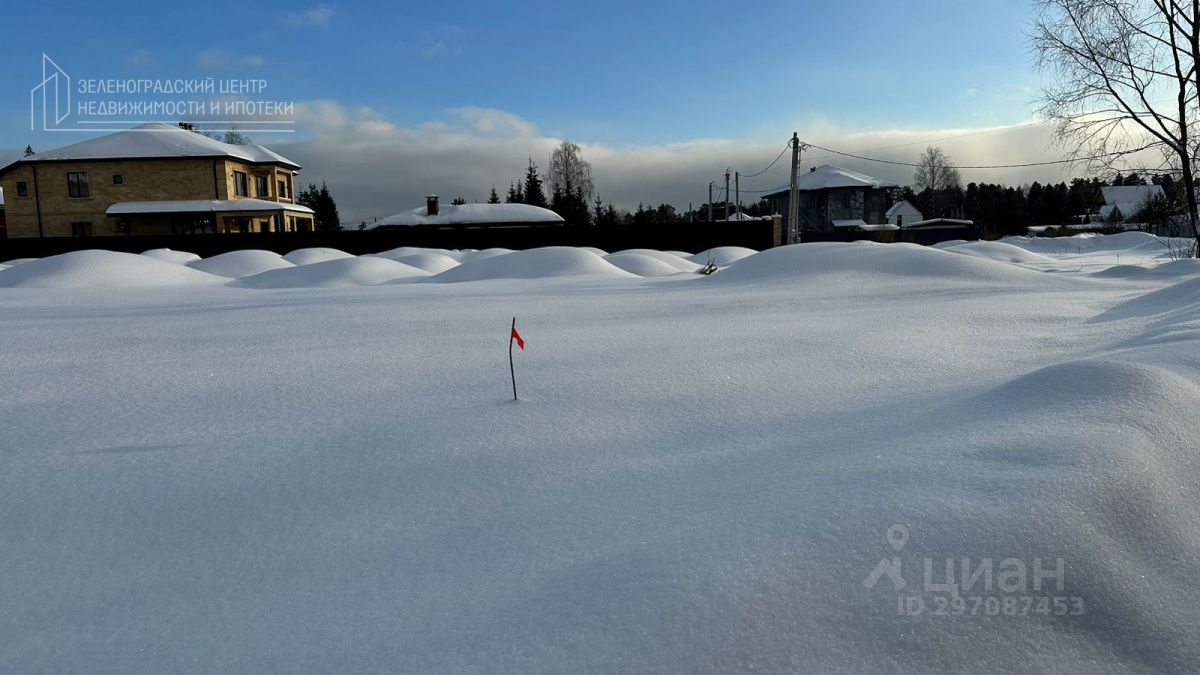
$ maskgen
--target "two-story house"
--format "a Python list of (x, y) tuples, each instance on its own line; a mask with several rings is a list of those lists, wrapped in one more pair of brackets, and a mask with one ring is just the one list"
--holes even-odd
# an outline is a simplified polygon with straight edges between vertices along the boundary
[(301, 166), (259, 145), (231, 145), (185, 129), (162, 123), (151, 123), (27, 157), (0, 168), (0, 186), (5, 194), (8, 237), (44, 237), (158, 234), (268, 232), (312, 230), (313, 211), (294, 203), (294, 182)]
[[(803, 231), (834, 231), (836, 221), (841, 222), (860, 221), (866, 224), (878, 224), (887, 223), (886, 211), (891, 203), (891, 191), (897, 184), (831, 165), (822, 165), (798, 176), (798, 230)], [(765, 195), (772, 213), (789, 214), (789, 188), (785, 186), (778, 191)]]

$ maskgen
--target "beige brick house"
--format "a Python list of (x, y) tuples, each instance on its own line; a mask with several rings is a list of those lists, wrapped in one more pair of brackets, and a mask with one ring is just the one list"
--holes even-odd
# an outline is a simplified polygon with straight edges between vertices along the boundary
[(6, 198), (7, 237), (46, 237), (160, 234), (267, 232), (312, 230), (313, 211), (294, 203), (294, 182), (301, 166), (259, 145), (230, 145), (172, 125), (155, 122), (21, 159), (0, 169), (0, 185)]

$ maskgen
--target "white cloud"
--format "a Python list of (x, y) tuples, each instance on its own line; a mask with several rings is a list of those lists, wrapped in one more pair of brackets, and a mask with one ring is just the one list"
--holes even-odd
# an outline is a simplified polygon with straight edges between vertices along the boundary
[(207, 70), (224, 71), (240, 68), (259, 68), (265, 65), (265, 59), (259, 55), (236, 55), (227, 50), (216, 48), (201, 51), (196, 58), (196, 65)]
[(469, 126), (472, 130), (486, 136), (504, 136), (531, 137), (537, 134), (536, 126), (521, 118), (511, 113), (497, 109), (471, 106), (455, 109), (450, 111)]
[(287, 13), (287, 23), (292, 26), (299, 27), (324, 27), (329, 25), (332, 20), (334, 13), (334, 9), (328, 5), (321, 4), (304, 10)]
[(126, 58), (126, 61), (129, 65), (141, 68), (146, 68), (154, 65), (155, 61), (152, 54), (148, 50), (142, 49), (129, 54)]
[[(409, 126), (399, 126), (371, 108), (350, 108), (326, 99), (297, 105), (297, 138), (256, 138), (305, 166), (300, 181), (327, 181), (348, 221), (371, 216), (385, 216), (420, 205), (426, 193), (484, 201), (493, 184), (502, 195), (510, 183), (522, 177), (529, 156), (544, 170), (550, 152), (561, 140), (539, 132), (536, 125), (510, 112), (476, 106), (449, 110), (443, 118)], [(780, 153), (791, 133), (783, 129), (776, 140), (712, 138), (670, 144), (612, 145), (574, 139), (591, 165), (598, 194), (625, 209), (641, 203), (670, 203), (682, 210), (706, 201), (708, 182), (722, 180), (726, 166), (748, 174), (760, 170)], [(926, 145), (940, 145), (958, 165), (990, 165), (1046, 161), (1062, 157), (1051, 145), (1052, 134), (1045, 125), (1030, 123), (992, 128), (920, 130), (897, 129), (855, 133), (825, 121), (798, 126), (802, 140), (835, 149), (892, 161), (913, 162)], [(1057, 166), (1021, 169), (963, 170), (963, 180), (1012, 184), (1067, 180), (1083, 170)], [(802, 170), (827, 162), (904, 184), (911, 183), (912, 168), (856, 160), (809, 148), (801, 155)], [(757, 200), (757, 190), (784, 185), (787, 180), (787, 154), (764, 175), (742, 181), (744, 203)]]

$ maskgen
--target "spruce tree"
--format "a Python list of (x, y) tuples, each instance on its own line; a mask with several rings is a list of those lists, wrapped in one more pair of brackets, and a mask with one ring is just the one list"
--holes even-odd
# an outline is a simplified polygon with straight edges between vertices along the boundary
[(537, 167), (530, 156), (524, 185), (523, 196), (524, 203), (538, 207), (547, 208), (548, 206), (543, 189), (542, 179), (539, 175)]
[(297, 195), (297, 203), (312, 209), (314, 213), (314, 228), (320, 231), (341, 230), (342, 226), (336, 203), (324, 182), (319, 188), (311, 183)]
[(497, 204), (502, 203), (498, 195), (494, 186), (492, 186), (490, 192), (489, 197), (487, 201), (488, 204)]

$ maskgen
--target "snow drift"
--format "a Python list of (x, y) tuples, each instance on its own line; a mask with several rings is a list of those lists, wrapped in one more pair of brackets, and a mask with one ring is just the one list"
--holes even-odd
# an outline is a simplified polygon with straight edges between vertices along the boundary
[(283, 256), (284, 260), (298, 266), (312, 264), (327, 261), (354, 257), (350, 254), (333, 248), (316, 247), (295, 250)]
[(340, 258), (297, 266), (270, 270), (236, 280), (233, 285), (251, 288), (286, 288), (360, 286), (378, 285), (399, 279), (428, 276), (425, 271), (393, 260), (369, 256)]
[(839, 275), (853, 278), (859, 283), (887, 283), (880, 278), (891, 277), (921, 277), (946, 283), (1030, 282), (1041, 275), (1037, 272), (1015, 265), (909, 244), (877, 244), (869, 242), (849, 243), (816, 243), (792, 245), (771, 249), (743, 258), (735, 264), (711, 276), (711, 280), (718, 283), (754, 282), (828, 275)]
[(646, 277), (665, 276), (685, 272), (694, 272), (701, 266), (670, 253), (644, 249), (631, 249), (611, 254), (605, 255), (604, 259), (622, 269), (637, 275)]
[(942, 250), (998, 261), (1013, 263), (1032, 264), (1050, 262), (1051, 258), (1028, 250), (1012, 244), (999, 241), (975, 241), (962, 243), (950, 246), (942, 246), (936, 247)]
[(151, 257), (166, 262), (170, 262), (178, 264), (187, 264), (201, 259), (199, 255), (192, 253), (181, 251), (176, 251), (166, 248), (161, 248), (144, 251), (141, 255)]
[(263, 250), (239, 250), (187, 263), (189, 267), (220, 276), (236, 278), (254, 275), (265, 271), (294, 266), (278, 254)]
[(100, 288), (120, 288), (220, 283), (221, 278), (184, 266), (141, 255), (97, 250), (83, 250), (26, 262), (0, 271), (0, 287), (25, 287), (71, 289)]
[(726, 246), (713, 248), (691, 256), (686, 259), (699, 265), (707, 264), (710, 259), (713, 260), (718, 267), (725, 267), (731, 265), (740, 260), (758, 253), (757, 251), (748, 248), (732, 246)]
[(489, 257), (470, 257), (460, 265), (435, 276), (432, 280), (440, 282), (456, 282), (495, 279), (526, 279), (585, 276), (616, 278), (633, 278), (632, 274), (621, 269), (592, 252), (570, 247), (546, 247), (497, 255)]

